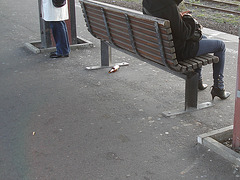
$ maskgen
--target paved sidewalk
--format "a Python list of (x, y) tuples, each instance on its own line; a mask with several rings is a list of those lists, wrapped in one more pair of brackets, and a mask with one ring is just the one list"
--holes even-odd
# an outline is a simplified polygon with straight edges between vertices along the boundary
[[(121, 67), (116, 73), (108, 74), (108, 69), (93, 71), (84, 70), (87, 65), (100, 65), (100, 46), (99, 41), (90, 35), (87, 31), (78, 2), (76, 5), (77, 27), (78, 36), (93, 42), (94, 47), (72, 51), (69, 58), (61, 59), (49, 59), (47, 53), (34, 54), (24, 48), (24, 43), (39, 40), (40, 36), (37, 2), (31, 0), (21, 1), (6, 1), (0, 0), (0, 18), (1, 22), (0, 33), (0, 129), (0, 180), (129, 180), (191, 180), (195, 179), (216, 180), (227, 180), (240, 179), (240, 172), (236, 166), (210, 150), (198, 144), (196, 139), (198, 135), (233, 124), (233, 118), (235, 94), (238, 37), (204, 28), (204, 32), (210, 37), (225, 40), (227, 50), (226, 54), (225, 77), (226, 89), (232, 93), (231, 97), (225, 101), (215, 98), (215, 106), (207, 109), (165, 119), (160, 113), (164, 111), (184, 107), (184, 81), (163, 71), (118, 51), (113, 50), (113, 62), (127, 61), (131, 64), (127, 67)], [(210, 66), (203, 69), (203, 79), (210, 87), (212, 83), (212, 70)], [(199, 102), (211, 101), (210, 88), (199, 93)]]

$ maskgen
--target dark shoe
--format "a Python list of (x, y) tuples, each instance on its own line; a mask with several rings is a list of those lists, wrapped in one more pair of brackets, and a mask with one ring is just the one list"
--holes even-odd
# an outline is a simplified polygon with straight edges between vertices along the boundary
[(56, 53), (56, 50), (55, 52), (51, 52), (50, 54), (50, 58), (56, 58), (69, 57), (69, 54), (65, 55), (60, 55)]
[(55, 54), (58, 52), (56, 51), (52, 52), (50, 52), (50, 55)]
[(216, 87), (212, 87), (211, 93), (212, 97), (212, 99), (213, 101), (215, 96), (216, 96), (223, 100), (223, 99), (227, 99), (231, 94), (230, 92), (226, 92), (224, 89), (220, 89)]
[(198, 83), (198, 88), (199, 90), (203, 90), (207, 88), (209, 86), (207, 84), (203, 84), (202, 80), (199, 80)]

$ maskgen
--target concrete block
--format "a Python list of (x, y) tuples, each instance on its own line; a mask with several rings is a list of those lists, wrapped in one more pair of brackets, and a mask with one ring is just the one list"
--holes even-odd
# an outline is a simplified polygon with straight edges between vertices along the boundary
[(221, 129), (215, 130), (208, 133), (204, 133), (204, 134), (198, 136), (197, 139), (198, 143), (210, 149), (214, 152), (218, 154), (224, 158), (237, 165), (240, 166), (240, 154), (236, 152), (230, 148), (222, 144), (225, 141), (230, 138), (232, 138), (233, 130), (233, 125), (226, 127)]

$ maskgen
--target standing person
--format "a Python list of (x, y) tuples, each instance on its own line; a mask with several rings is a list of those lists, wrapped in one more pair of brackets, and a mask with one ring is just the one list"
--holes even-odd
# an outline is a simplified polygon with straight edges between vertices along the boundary
[[(178, 6), (183, 0), (143, 0), (142, 4), (143, 6), (143, 13), (157, 17), (169, 20), (172, 31), (174, 44), (176, 50), (176, 54), (178, 61), (209, 53), (212, 53), (219, 58), (219, 62), (213, 65), (213, 81), (214, 81), (211, 92), (212, 100), (216, 96), (222, 99), (227, 99), (230, 95), (230, 93), (225, 91), (224, 87), (223, 74), (225, 58), (225, 46), (224, 42), (219, 40), (207, 39), (205, 35), (203, 38), (197, 41), (192, 39), (196, 26), (194, 21), (191, 17), (192, 21), (187, 20), (187, 21), (182, 18), (183, 14), (180, 13)], [(199, 75), (198, 89), (203, 90), (207, 88), (207, 85), (202, 83), (201, 69), (195, 70)]]
[(56, 58), (65, 57), (69, 57), (70, 49), (69, 45), (68, 34), (66, 25), (65, 20), (69, 19), (68, 10), (68, 3), (61, 7), (55, 7), (52, 2), (52, 0), (42, 0), (42, 16), (43, 20), (48, 21), (50, 22), (50, 26), (52, 30), (52, 32), (56, 45), (56, 51), (50, 53), (50, 58)]

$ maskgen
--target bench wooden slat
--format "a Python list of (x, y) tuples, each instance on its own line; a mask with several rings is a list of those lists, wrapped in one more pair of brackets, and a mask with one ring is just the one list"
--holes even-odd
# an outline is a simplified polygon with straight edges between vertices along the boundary
[[(158, 52), (159, 48), (159, 45), (155, 43), (150, 41), (146, 41), (145, 39), (142, 39), (138, 37), (134, 36), (136, 43), (137, 44), (138, 44), (147, 48), (152, 48), (157, 50)], [(170, 47), (168, 48), (167, 46), (164, 48), (166, 53), (173, 54), (174, 54), (175, 50), (172, 46), (170, 49)], [(176, 58), (175, 56), (174, 60)]]
[(191, 58), (187, 60), (197, 63), (198, 68), (202, 68), (203, 64), (202, 61), (198, 60), (194, 58)]
[[(139, 52), (141, 53), (141, 56), (145, 58), (153, 61), (159, 64), (164, 65), (164, 63), (162, 62), (160, 57), (156, 56), (153, 54), (146, 53), (140, 50)], [(171, 66), (175, 67), (177, 65), (171, 60), (167, 59), (167, 61)], [(181, 67), (178, 66), (179, 67), (175, 69), (179, 71), (180, 71)]]
[[(138, 28), (143, 30), (144, 29), (153, 30), (152, 27), (154, 27), (153, 21), (151, 24), (138, 23), (140, 22), (136, 20), (132, 17), (130, 17), (132, 27), (137, 29)], [(163, 26), (161, 26), (161, 30), (160, 28), (162, 34), (171, 34), (171, 29)], [(155, 32), (154, 30), (153, 32)], [(145, 28), (142, 28), (143, 27)]]
[(192, 61), (191, 62), (188, 58), (188, 60), (184, 60), (184, 62), (186, 62), (192, 65), (193, 69), (197, 69), (198, 68), (198, 64), (196, 62)]
[(208, 61), (207, 62), (208, 64), (212, 64), (213, 62), (212, 58), (209, 58), (203, 55), (201, 56), (199, 56), (199, 57), (204, 59)]
[(208, 63), (209, 62), (205, 59), (200, 57), (197, 57), (193, 58), (201, 61), (202, 61), (203, 66), (204, 65), (207, 65)]
[(179, 64), (183, 66), (185, 66), (187, 71), (193, 71), (193, 67), (192, 64), (185, 61), (180, 61)]
[(204, 55), (209, 58), (211, 58), (213, 63), (218, 63), (219, 62), (219, 58), (217, 56), (213, 56), (209, 54)]
[[(144, 56), (144, 54), (153, 54), (157, 62), (161, 61), (160, 63), (162, 64), (163, 63), (161, 58), (160, 55), (159, 55), (155, 53), (153, 52), (155, 51), (145, 51), (147, 50), (143, 47), (141, 47), (137, 46), (137, 51), (138, 49), (139, 54)], [(174, 65), (178, 64), (178, 63), (175, 58), (174, 60), (171, 55), (172, 54), (166, 54), (166, 58), (169, 64)]]
[(103, 40), (109, 41), (109, 39), (107, 34), (105, 30), (100, 28), (96, 26), (92, 26), (91, 28), (93, 32), (94, 35), (97, 36), (99, 34), (103, 35), (107, 37), (108, 38)]
[[(146, 39), (144, 40), (148, 41), (157, 43), (157, 38), (155, 37), (150, 36), (141, 32), (134, 31), (134, 37), (138, 37), (142, 39)], [(169, 40), (170, 36), (166, 35), (164, 35), (162, 36), (163, 44), (164, 42), (166, 46), (170, 48), (173, 47), (173, 41)]]
[(215, 56), (209, 55), (211, 54), (205, 54), (207, 55), (203, 55), (199, 57), (206, 59), (208, 62), (208, 64), (216, 63), (219, 62), (219, 58)]

